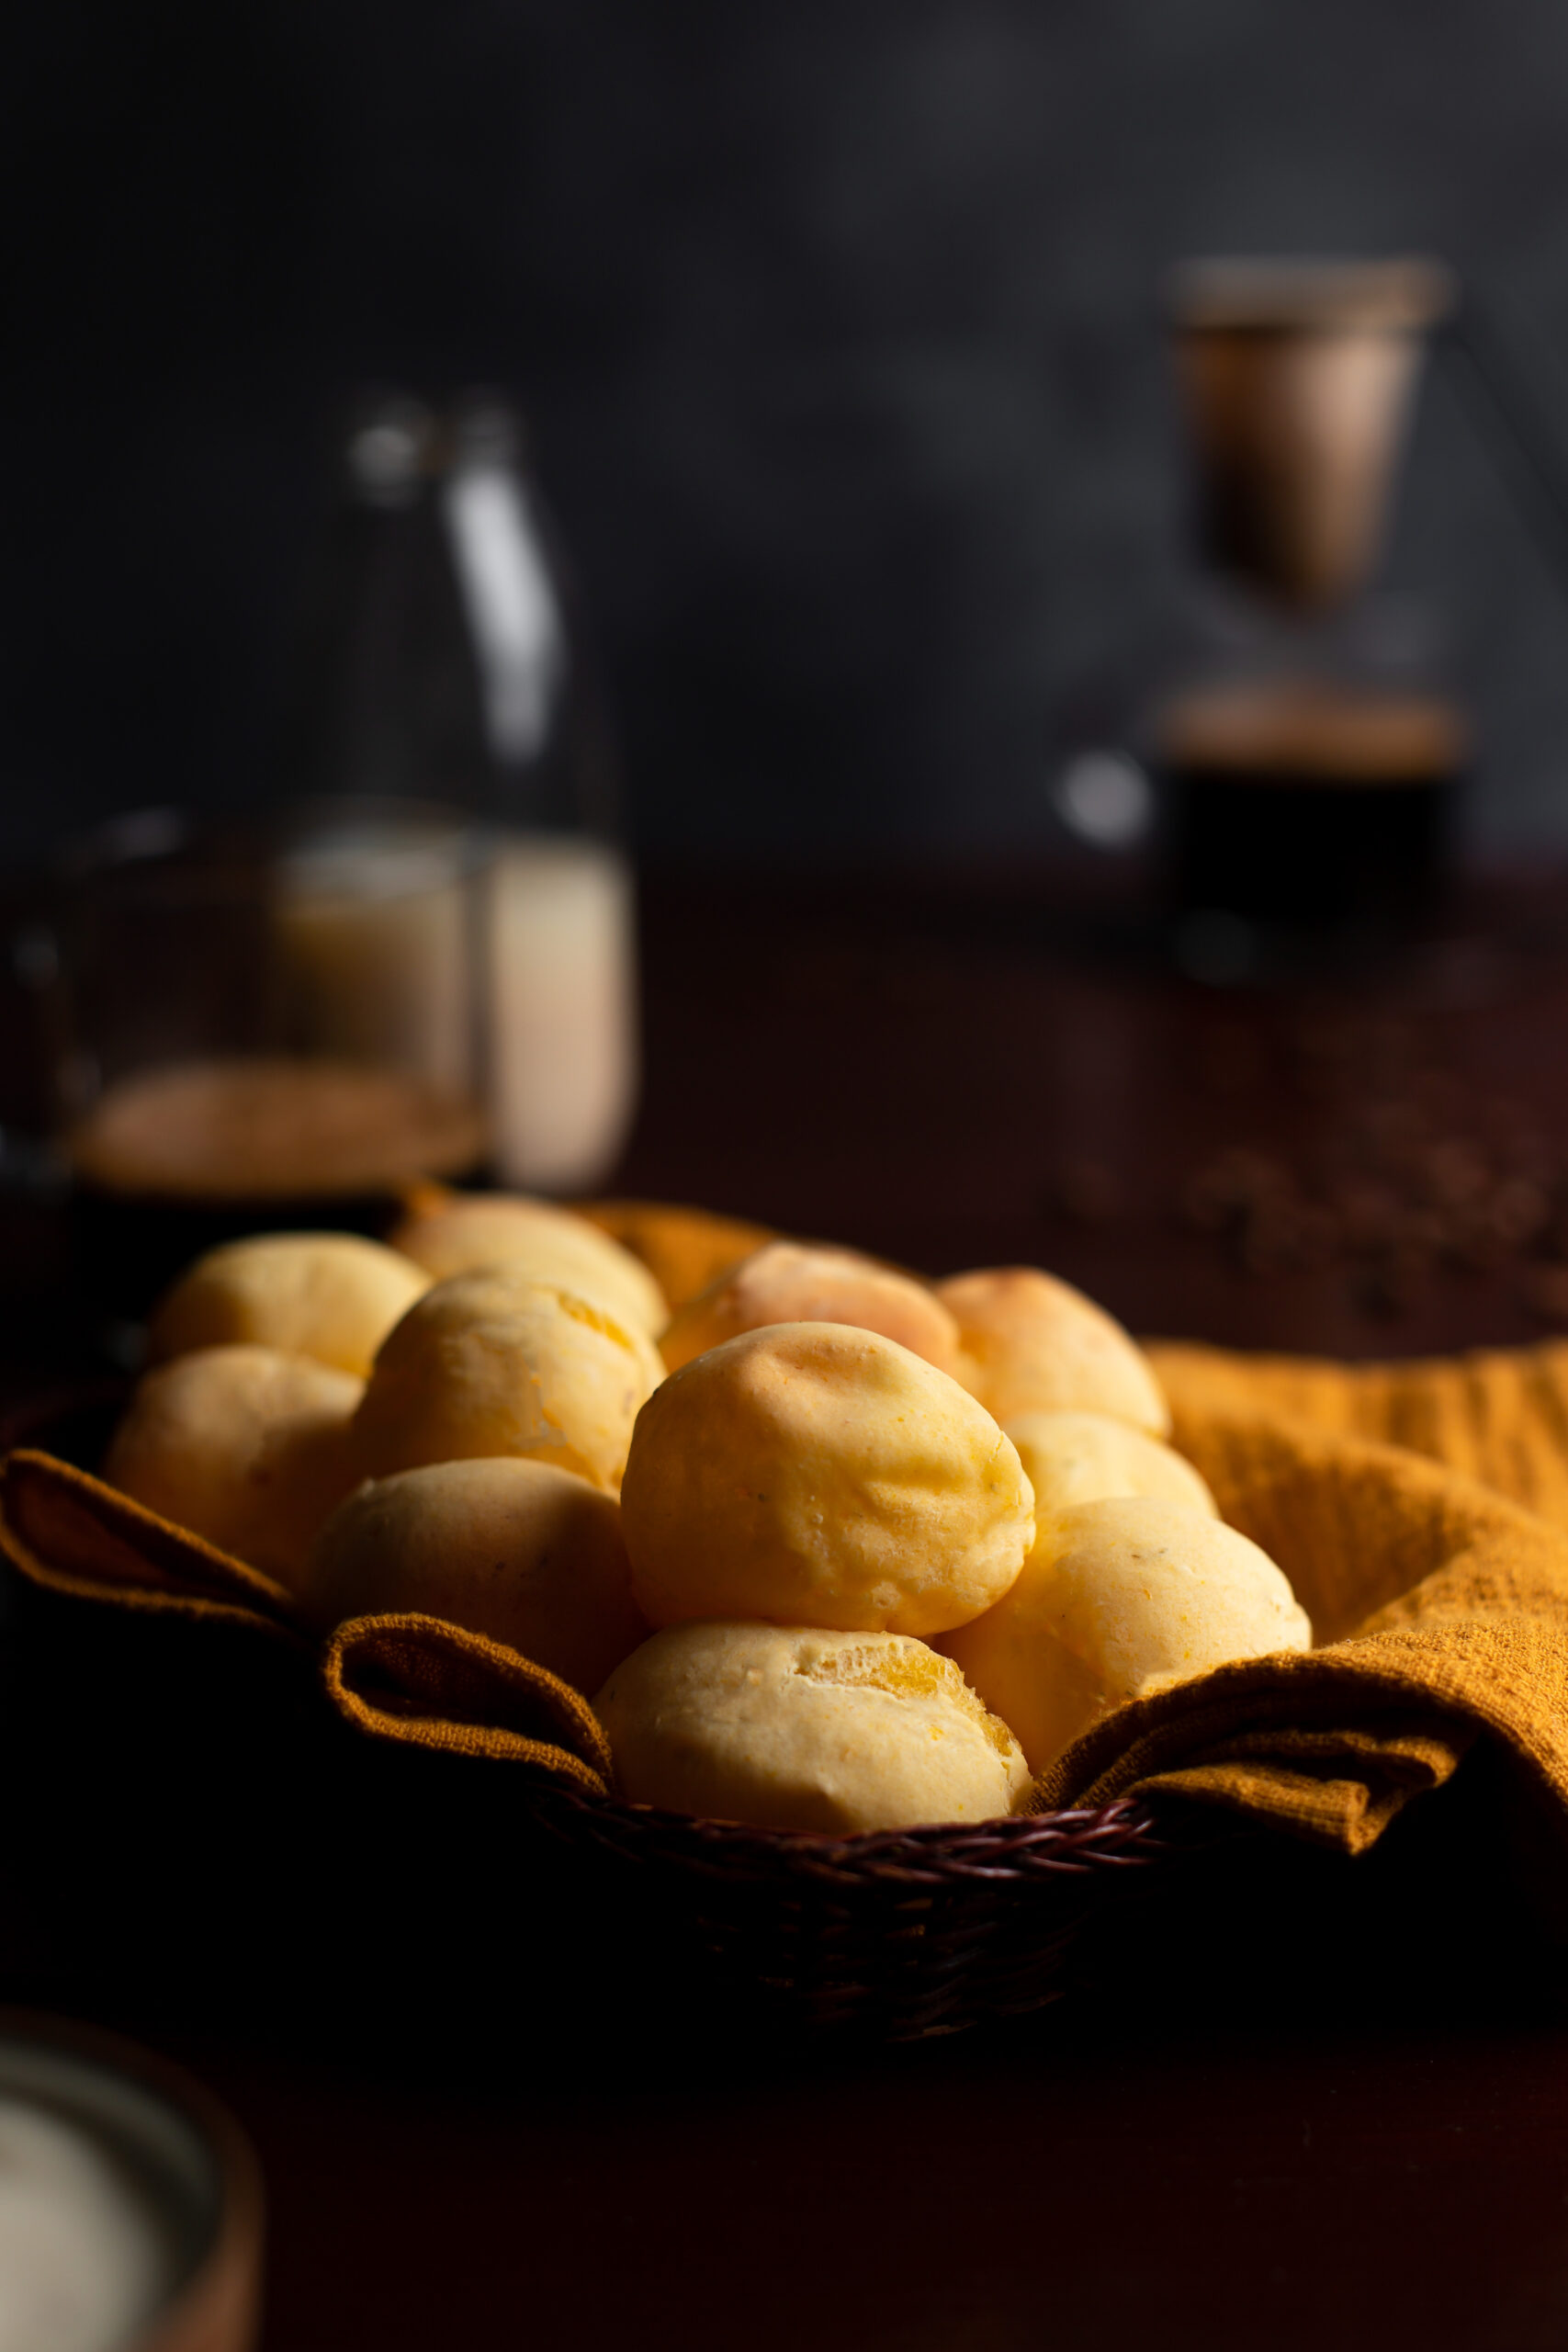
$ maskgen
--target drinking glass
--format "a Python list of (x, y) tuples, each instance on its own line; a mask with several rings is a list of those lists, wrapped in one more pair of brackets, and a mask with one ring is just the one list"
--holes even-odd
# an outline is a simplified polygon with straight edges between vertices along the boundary
[(306, 803), (253, 825), (209, 824), (167, 809), (118, 819), (73, 849), (62, 866), (54, 924), (58, 970), (49, 1001), (56, 1085), (55, 1128), (93, 1274), (104, 1292), (140, 1302), (198, 1247), (220, 1234), (302, 1224), (376, 1229), (411, 1182), (477, 1173), (487, 1162), (488, 979), (485, 904), (493, 856), (488, 837), (452, 812), (407, 800)]

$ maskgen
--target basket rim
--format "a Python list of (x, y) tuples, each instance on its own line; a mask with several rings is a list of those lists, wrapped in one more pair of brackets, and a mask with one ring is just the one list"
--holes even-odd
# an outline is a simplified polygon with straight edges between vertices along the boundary
[(977, 1822), (923, 1824), (845, 1837), (829, 1832), (776, 1830), (592, 1796), (555, 1781), (536, 1791), (532, 1808), (559, 1835), (580, 1835), (620, 1856), (652, 1867), (673, 1863), (731, 1884), (786, 1881), (832, 1887), (874, 1883), (909, 1889), (965, 1885), (979, 1888), (1056, 1882), (1097, 1870), (1127, 1870), (1173, 1853), (1178, 1841), (1162, 1833), (1152, 1808), (1133, 1797), (1035, 1815), (1001, 1815)]

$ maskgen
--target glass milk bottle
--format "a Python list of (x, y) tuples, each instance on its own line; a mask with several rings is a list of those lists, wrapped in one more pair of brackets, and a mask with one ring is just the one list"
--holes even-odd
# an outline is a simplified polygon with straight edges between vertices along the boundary
[(482, 907), (491, 1170), (503, 1185), (570, 1193), (594, 1187), (618, 1159), (636, 1103), (637, 1064), (633, 884), (620, 833), (613, 754), (551, 526), (525, 462), (520, 421), (502, 399), (474, 393), (439, 413), (400, 394), (366, 402), (345, 438), (343, 497), (311, 616), (290, 773), (306, 791), (375, 804), (435, 803), (468, 813), (488, 831), (491, 852)]

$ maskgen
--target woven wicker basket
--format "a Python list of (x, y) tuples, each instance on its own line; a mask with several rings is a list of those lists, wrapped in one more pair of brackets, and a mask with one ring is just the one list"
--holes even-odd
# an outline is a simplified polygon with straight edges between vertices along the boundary
[[(908, 2039), (951, 2031), (1039, 2007), (1066, 1995), (1081, 1978), (1102, 1935), (1124, 1937), (1127, 1897), (1155, 1892), (1198, 1843), (1187, 1820), (1157, 1824), (1146, 1805), (1122, 1801), (1103, 1807), (850, 1838), (774, 1833), (592, 1798), (517, 1766), (467, 1765), (457, 1781), (449, 1758), (367, 1757), (359, 1736), (340, 1725), (358, 1781), (380, 1762), (402, 1774), (424, 1762), (433, 1801), (450, 1803), (454, 1787), (471, 1786), (492, 1840), (501, 1817), (512, 1843), (520, 1814), (554, 1849), (583, 1885), (640, 1932), (655, 1927), (671, 1950), (808, 2028), (854, 2029), (877, 2039)], [(0, 1450), (24, 1443), (95, 1468), (124, 1387), (102, 1384), (41, 1399), (0, 1421)], [(128, 1727), (106, 1728), (120, 1770)], [(333, 1750), (331, 1711), (321, 1696), (321, 1734)], [(378, 1808), (363, 1789), (355, 1808), (361, 1820)], [(179, 1671), (171, 1674), (169, 1705), (181, 1705)], [(395, 1802), (406, 1809), (406, 1780)]]
[(769, 1832), (546, 1790), (532, 1795), (529, 1807), (539, 1826), (579, 1851), (594, 1849), (614, 1871), (651, 1895), (670, 1927), (732, 1985), (748, 1986), (810, 2028), (856, 2028), (877, 2038), (906, 2041), (1035, 2009), (1070, 1992), (1085, 1967), (1095, 1932), (1109, 1928), (1112, 1905), (1156, 1865), (1172, 1865), (1188, 1848), (1160, 1835), (1147, 1809), (1123, 1801), (1101, 1808), (840, 1838)]

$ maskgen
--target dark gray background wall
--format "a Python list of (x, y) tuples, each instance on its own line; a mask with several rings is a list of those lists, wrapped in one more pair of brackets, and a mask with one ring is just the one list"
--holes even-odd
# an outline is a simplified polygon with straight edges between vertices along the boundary
[[(1182, 490), (1153, 301), (1170, 259), (1200, 250), (1439, 251), (1483, 295), (1568, 449), (1568, 12), (1558, 0), (332, 0), (49, 4), (11, 32), (4, 102), (21, 236), (5, 388), (8, 572), (0, 853), (22, 854), (78, 813), (149, 798), (236, 799), (281, 787), (274, 741), (288, 623), (321, 490), (321, 421), (345, 389), (369, 377), (439, 390), (478, 378), (510, 385), (529, 410), (546, 482), (584, 576), (615, 690), (639, 835), (655, 854), (850, 855), (890, 839), (916, 848), (1007, 849), (1048, 838), (1045, 789), (1066, 738), (1157, 645), (1181, 554)], [(1568, 840), (1568, 606), (1441, 379), (1424, 397), (1391, 571), (1440, 592), (1486, 728), (1472, 831), (1495, 848)]]

